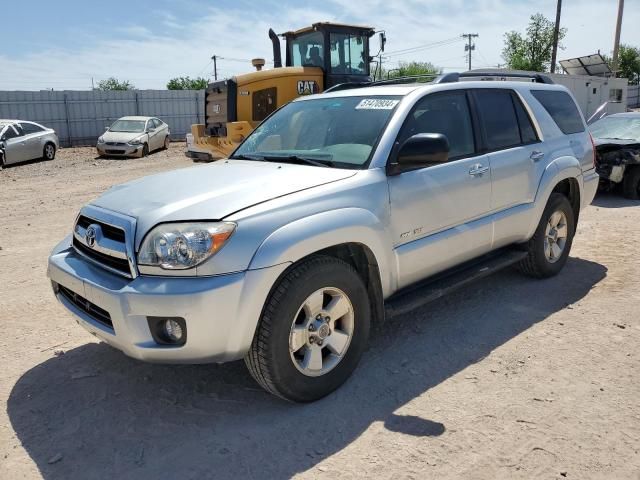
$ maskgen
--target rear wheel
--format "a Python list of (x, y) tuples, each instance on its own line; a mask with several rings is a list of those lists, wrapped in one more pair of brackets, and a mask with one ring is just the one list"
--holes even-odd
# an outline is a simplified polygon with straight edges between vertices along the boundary
[(539, 224), (533, 236), (526, 245), (528, 256), (517, 265), (522, 272), (533, 277), (542, 278), (549, 277), (558, 274), (567, 261), (575, 231), (575, 223), (574, 214), (570, 203), (566, 196), (553, 192), (546, 206)]
[(49, 161), (54, 159), (56, 151), (55, 146), (53, 143), (48, 143), (44, 146), (43, 153), (43, 157), (44, 159)]
[(273, 289), (266, 303), (250, 350), (245, 358), (248, 369), (257, 382), (269, 392), (291, 401), (302, 402), (314, 401), (332, 392), (347, 380), (356, 367), (366, 346), (369, 334), (370, 308), (364, 283), (352, 266), (342, 260), (325, 256), (314, 256), (292, 268)]
[(640, 166), (634, 166), (632, 167), (627, 167), (623, 180), (623, 193), (625, 197), (631, 199), (636, 200), (640, 199)]

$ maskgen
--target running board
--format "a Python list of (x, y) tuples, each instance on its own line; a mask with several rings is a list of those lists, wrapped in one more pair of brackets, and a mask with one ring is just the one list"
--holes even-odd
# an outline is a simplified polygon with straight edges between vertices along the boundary
[(493, 253), (444, 272), (417, 284), (406, 288), (391, 296), (385, 303), (385, 316), (390, 317), (407, 313), (471, 283), (516, 263), (528, 256), (526, 251), (508, 248)]

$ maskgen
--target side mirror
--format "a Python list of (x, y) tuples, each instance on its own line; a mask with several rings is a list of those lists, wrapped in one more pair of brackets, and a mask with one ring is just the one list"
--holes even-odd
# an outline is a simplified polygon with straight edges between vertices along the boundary
[(7, 140), (6, 136), (3, 135), (0, 139), (0, 141), (5, 142)]
[(405, 141), (399, 148), (395, 162), (387, 163), (387, 175), (397, 175), (401, 173), (447, 162), (450, 148), (448, 140), (446, 136), (442, 134), (432, 133), (423, 133), (414, 135)]

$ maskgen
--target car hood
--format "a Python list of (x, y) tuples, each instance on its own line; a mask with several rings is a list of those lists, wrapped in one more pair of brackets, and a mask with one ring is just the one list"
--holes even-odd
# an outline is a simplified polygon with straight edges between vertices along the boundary
[(233, 213), (263, 202), (289, 194), (350, 177), (356, 174), (357, 170), (340, 169), (253, 161), (231, 160), (221, 160), (210, 164), (157, 174), (115, 186), (93, 201), (93, 205), (137, 218), (137, 239), (158, 223), (173, 221), (208, 220), (221, 220)]
[(146, 134), (143, 132), (120, 132), (106, 131), (102, 136), (105, 142), (125, 143)]

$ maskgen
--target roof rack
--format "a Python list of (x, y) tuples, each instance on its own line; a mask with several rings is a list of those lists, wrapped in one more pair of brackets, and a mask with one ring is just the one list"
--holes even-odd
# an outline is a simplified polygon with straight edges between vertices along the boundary
[(534, 72), (530, 73), (514, 72), (492, 72), (471, 71), (461, 73), (453, 72), (442, 74), (427, 74), (413, 75), (366, 82), (346, 83), (337, 84), (325, 90), (324, 93), (374, 86), (421, 83), (417, 80), (430, 78), (431, 81), (422, 83), (434, 84), (449, 83), (455, 83), (464, 78), (483, 77), (495, 77), (499, 80), (506, 80), (510, 78), (529, 78), (534, 83), (552, 84), (556, 83), (550, 77)]
[(529, 78), (533, 83), (554, 84), (556, 83), (548, 76), (535, 72), (521, 72), (499, 71), (488, 71), (484, 72), (480, 70), (475, 70), (457, 74), (460, 78), (481, 77), (496, 77), (500, 80), (506, 80), (510, 78)]

